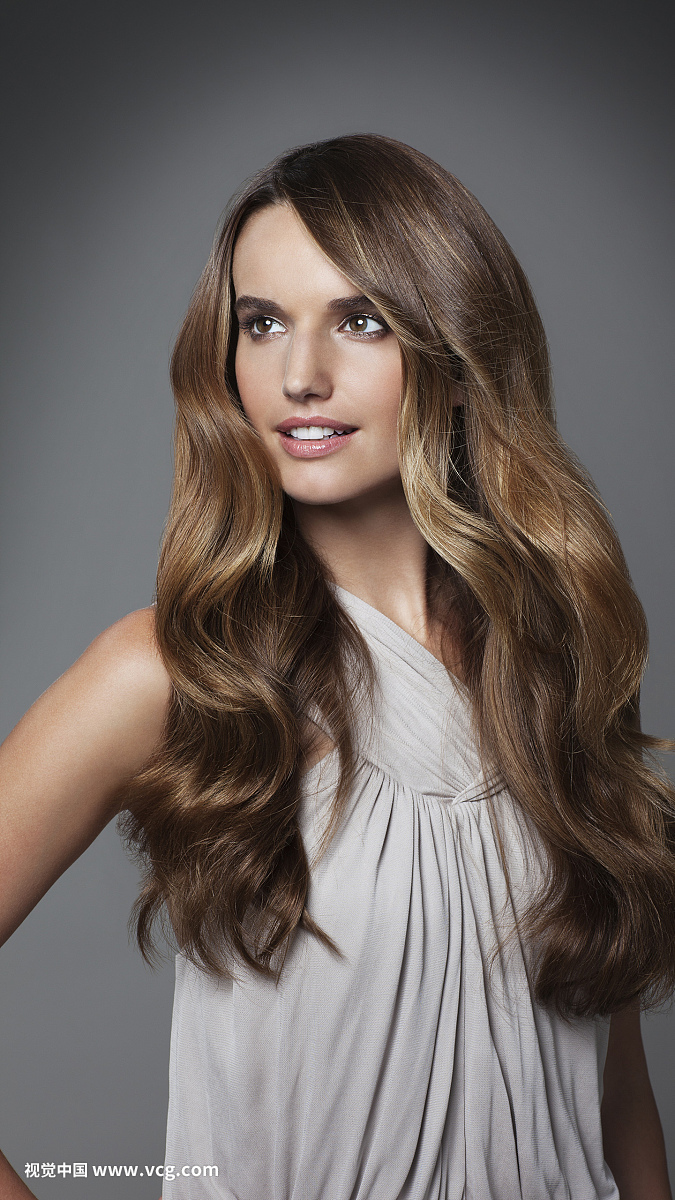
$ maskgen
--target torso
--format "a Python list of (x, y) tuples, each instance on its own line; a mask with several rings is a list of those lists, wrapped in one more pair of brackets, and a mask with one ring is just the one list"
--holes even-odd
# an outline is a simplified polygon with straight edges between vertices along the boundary
[[(217, 984), (177, 955), (166, 1163), (218, 1165), (219, 1177), (165, 1180), (164, 1200), (523, 1200), (618, 1200), (618, 1192), (603, 1159), (599, 1110), (607, 1021), (564, 1022), (538, 1006), (532, 996), (530, 951), (516, 935), (505, 952), (495, 954), (497, 936), (511, 926), (546, 872), (541, 847), (498, 780), (485, 780), (473, 740), (468, 697), (433, 654), (375, 609), (338, 588), (338, 597), (364, 634), (376, 663), (378, 682), (372, 726), (364, 710), (358, 728), (359, 763), (348, 809), (325, 854), (317, 856), (336, 781), (336, 753), (324, 754), (304, 775), (301, 828), (313, 869), (307, 909), (343, 952), (339, 959), (303, 929), (294, 938), (279, 984), (246, 974)], [(498, 820), (509, 849), (510, 888), (499, 857), (494, 822)]]

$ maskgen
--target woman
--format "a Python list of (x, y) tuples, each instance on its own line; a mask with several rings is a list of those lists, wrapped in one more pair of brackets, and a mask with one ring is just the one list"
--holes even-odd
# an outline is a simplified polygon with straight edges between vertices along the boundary
[[(175, 491), (159, 564), (156, 606), (118, 621), (30, 710), (2, 748), (3, 789), (12, 879), (4, 919), (7, 935), (114, 814), (147, 871), (136, 914), (140, 949), (152, 957), (152, 921), (165, 913), (178, 945), (164, 1200), (479, 1198), (665, 1200), (670, 1197), (662, 1135), (642, 1052), (638, 1012), (668, 995), (675, 986), (673, 789), (645, 760), (645, 749), (661, 744), (639, 731), (638, 696), (646, 643), (644, 620), (613, 531), (588, 479), (555, 432), (545, 337), (526, 279), (504, 240), (470, 192), (426, 156), (388, 138), (358, 134), (291, 151), (256, 177), (230, 209), (179, 336), (172, 367), (178, 410)], [(7, 1164), (3, 1196), (31, 1195)]]

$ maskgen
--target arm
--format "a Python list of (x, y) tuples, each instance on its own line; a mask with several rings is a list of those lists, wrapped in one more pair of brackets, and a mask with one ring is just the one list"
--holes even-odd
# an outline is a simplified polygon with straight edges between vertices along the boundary
[(668, 1177), (664, 1139), (657, 1109), (649, 1078), (640, 1029), (640, 1012), (634, 1008), (612, 1015), (604, 1077), (604, 1090), (601, 1110), (604, 1150), (606, 1161), (615, 1178), (622, 1200), (672, 1200)]
[(30, 1190), (21, 1178), (14, 1170), (0, 1150), (0, 1196), (5, 1200), (37, 1200), (34, 1193)]
[[(144, 609), (127, 616), (100, 635), (77, 661), (31, 707), (0, 748), (0, 943), (7, 939), (61, 874), (77, 859), (121, 808), (124, 786), (149, 758), (161, 735), (170, 694), (170, 683), (154, 640), (154, 610)], [(34, 1195), (0, 1154), (0, 1194), (4, 1200), (22, 1200)]]

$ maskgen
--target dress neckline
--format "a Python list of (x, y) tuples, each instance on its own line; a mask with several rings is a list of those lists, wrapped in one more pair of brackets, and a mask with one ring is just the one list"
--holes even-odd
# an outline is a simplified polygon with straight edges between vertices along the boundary
[(430, 650), (384, 613), (366, 601), (345, 589), (341, 585), (332, 584), (340, 600), (348, 610), (352, 608), (374, 627), (374, 637), (379, 632), (384, 643), (389, 645), (393, 642), (403, 657), (416, 666), (421, 673), (446, 690), (449, 683), (466, 701), (468, 697), (467, 688)]

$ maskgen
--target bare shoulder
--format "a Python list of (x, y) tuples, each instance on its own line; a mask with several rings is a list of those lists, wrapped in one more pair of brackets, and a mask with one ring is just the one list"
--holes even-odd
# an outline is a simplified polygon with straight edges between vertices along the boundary
[(135, 679), (138, 685), (157, 689), (159, 694), (168, 697), (170, 690), (170, 681), (157, 644), (154, 607), (150, 606), (129, 613), (104, 630), (91, 643), (80, 660), (93, 672), (108, 672), (113, 676), (119, 674), (131, 682)]
[(79, 658), (36, 700), (4, 744), (2, 766), (7, 772), (13, 749), (20, 759), (33, 762), (43, 754), (55, 755), (55, 763), (70, 750), (71, 758), (81, 762), (90, 758), (100, 764), (99, 771), (113, 779), (131, 775), (151, 753), (162, 731), (171, 694), (171, 682), (156, 644), (154, 608), (145, 608), (129, 613), (98, 635)]
[(18, 787), (28, 786), (28, 776), (43, 772), (55, 785), (60, 772), (72, 795), (76, 779), (80, 780), (84, 794), (114, 806), (114, 792), (144, 764), (161, 738), (171, 694), (171, 683), (156, 643), (153, 608), (131, 612), (98, 635), (81, 656), (36, 700), (0, 748), (0, 791), (6, 791), (7, 781), (16, 777)]
[(0, 747), (0, 941), (11, 933), (59, 875), (80, 855), (123, 805), (128, 783), (149, 759), (162, 737), (172, 686), (156, 645), (153, 609), (141, 609), (122, 618), (96, 637), (81, 656), (37, 699)]
[(172, 689), (170, 678), (159, 651), (156, 636), (154, 607), (147, 607), (129, 613), (104, 630), (90, 644), (81, 656), (53, 687), (62, 692), (61, 701), (68, 695), (77, 708), (79, 699), (88, 707), (98, 709), (109, 729), (117, 727), (128, 750), (135, 746), (137, 751), (133, 756), (135, 765), (149, 752), (158, 739), (165, 720)]

